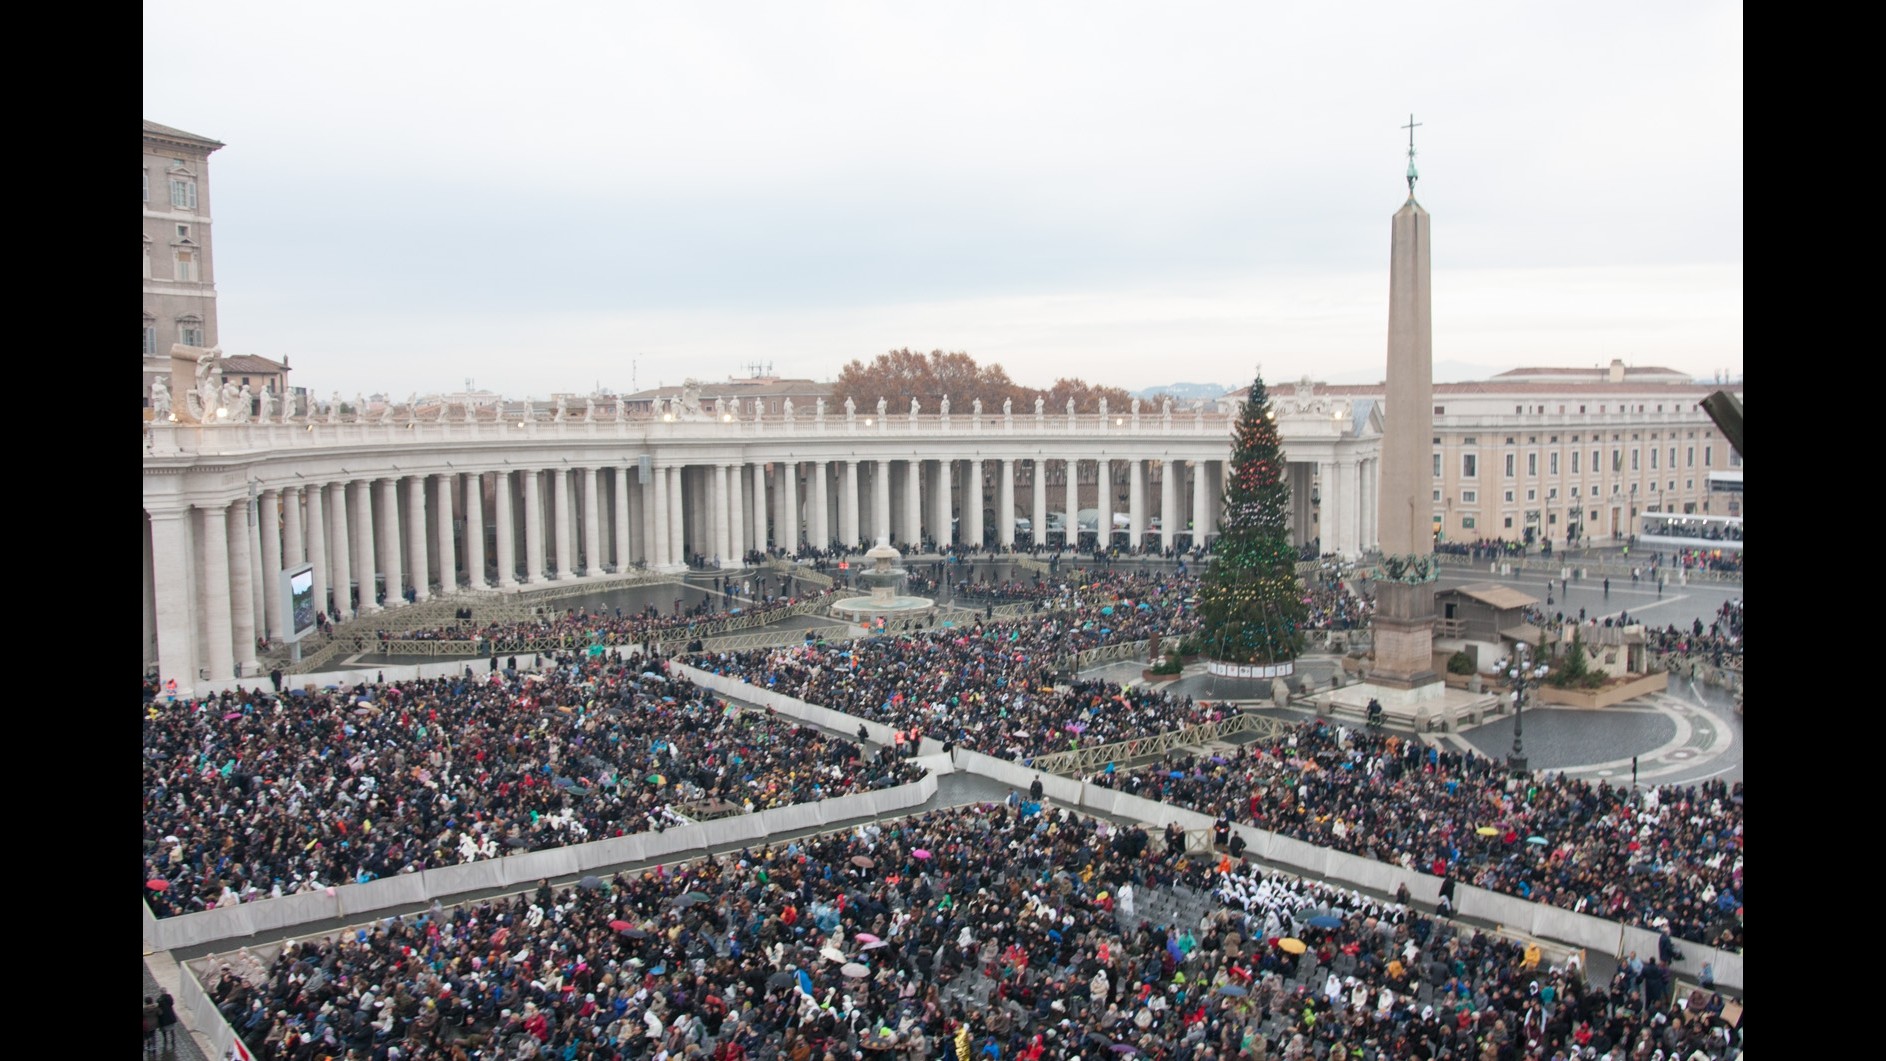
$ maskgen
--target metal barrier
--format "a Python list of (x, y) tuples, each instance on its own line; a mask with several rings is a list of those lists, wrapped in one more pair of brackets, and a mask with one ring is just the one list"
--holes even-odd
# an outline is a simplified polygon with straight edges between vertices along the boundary
[(1149, 639), (1099, 646), (1076, 653), (1072, 658), (1070, 667), (1066, 668), (1077, 672), (1097, 665), (1125, 660), (1142, 661), (1147, 659), (1151, 643)]
[(774, 648), (802, 644), (808, 634), (816, 641), (833, 641), (851, 639), (853, 627), (846, 625), (830, 625), (786, 630), (777, 630), (755, 634), (742, 634), (712, 638), (701, 638), (704, 651), (721, 652), (734, 652), (762, 648)]
[(593, 644), (624, 646), (658, 641), (691, 640), (761, 627), (798, 615), (821, 612), (825, 605), (824, 600), (813, 600), (747, 614), (698, 623), (688, 627), (673, 626), (643, 631), (627, 639), (617, 635), (608, 635), (597, 641), (581, 634), (565, 634), (505, 639), (395, 639), (366, 642), (360, 650), (393, 655), (438, 656), (477, 656), (497, 653), (544, 652), (583, 648)]
[(1174, 749), (1223, 741), (1230, 737), (1250, 735), (1262, 739), (1276, 738), (1285, 734), (1293, 726), (1283, 720), (1241, 712), (1226, 719), (1113, 743), (1035, 757), (1030, 764), (1035, 769), (1068, 776), (1082, 776), (1103, 768), (1109, 763), (1121, 763), (1148, 756), (1162, 757)]

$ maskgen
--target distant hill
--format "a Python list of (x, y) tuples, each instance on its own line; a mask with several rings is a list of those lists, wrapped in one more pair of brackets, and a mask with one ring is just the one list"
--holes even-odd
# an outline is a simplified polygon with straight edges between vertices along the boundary
[(1215, 398), (1223, 395), (1234, 389), (1220, 384), (1179, 382), (1160, 386), (1146, 388), (1132, 393), (1139, 398), (1149, 398), (1161, 394), (1170, 394), (1179, 399)]

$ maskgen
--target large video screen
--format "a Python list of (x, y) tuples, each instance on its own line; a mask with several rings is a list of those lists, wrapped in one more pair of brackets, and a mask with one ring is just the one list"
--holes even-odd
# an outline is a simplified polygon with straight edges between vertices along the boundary
[(291, 639), (298, 639), (314, 629), (317, 608), (314, 593), (314, 581), (312, 567), (305, 567), (286, 572), (290, 613), (289, 631)]

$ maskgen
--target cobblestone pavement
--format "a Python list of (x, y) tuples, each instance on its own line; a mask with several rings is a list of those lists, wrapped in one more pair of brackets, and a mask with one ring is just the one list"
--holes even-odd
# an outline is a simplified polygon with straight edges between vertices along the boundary
[[(181, 1023), (173, 1028), (174, 1036), (174, 1046), (155, 1055), (163, 1061), (208, 1061)], [(143, 965), (144, 995), (156, 998), (162, 989), (153, 974), (147, 962)]]

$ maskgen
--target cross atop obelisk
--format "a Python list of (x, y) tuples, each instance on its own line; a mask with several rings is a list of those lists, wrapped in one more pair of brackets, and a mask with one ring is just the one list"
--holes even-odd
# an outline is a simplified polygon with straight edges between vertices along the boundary
[(1415, 122), (1412, 112), (1409, 123), (1401, 128), (1409, 130), (1409, 135), (1407, 180), (1409, 187), (1409, 193), (1411, 200), (1414, 195), (1414, 187), (1418, 177), (1415, 162), (1414, 129), (1424, 123)]

